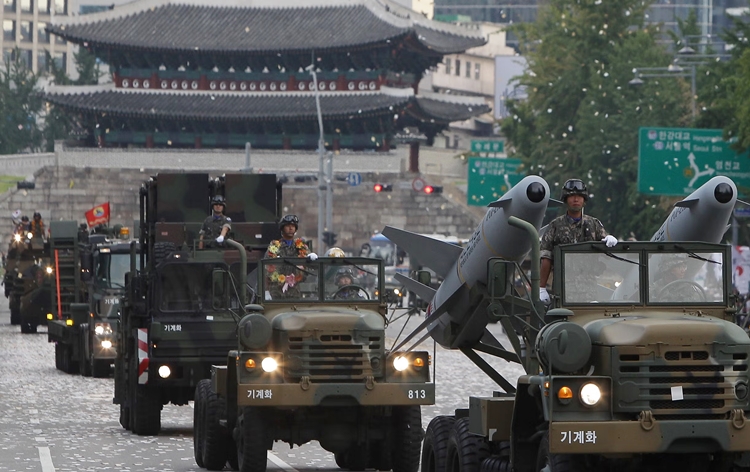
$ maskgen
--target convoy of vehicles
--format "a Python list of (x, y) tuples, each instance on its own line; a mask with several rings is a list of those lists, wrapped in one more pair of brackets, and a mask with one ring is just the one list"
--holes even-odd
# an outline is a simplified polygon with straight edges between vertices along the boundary
[(68, 230), (72, 237), (61, 239), (55, 230), (51, 238), (51, 248), (54, 267), (48, 326), (48, 340), (55, 343), (55, 359), (57, 369), (70, 373), (79, 373), (86, 376), (105, 377), (109, 375), (115, 358), (117, 347), (115, 333), (118, 327), (120, 315), (120, 298), (124, 293), (125, 274), (130, 268), (130, 228), (117, 226), (92, 234), (83, 231), (73, 232), (75, 228)]
[[(115, 403), (120, 405), (120, 425), (140, 435), (155, 435), (161, 429), (161, 407), (168, 403), (184, 405), (193, 399), (195, 390), (200, 380), (209, 378), (212, 365), (225, 363), (228, 352), (236, 347), (237, 324), (242, 314), (240, 299), (244, 299), (247, 274), (263, 255), (271, 239), (277, 237), (281, 188), (273, 174), (228, 174), (211, 180), (206, 173), (160, 173), (144, 183), (140, 190), (140, 254), (136, 254), (136, 242), (131, 243), (130, 268), (125, 281), (125, 292), (122, 300), (120, 327), (117, 331), (117, 353), (115, 361)], [(226, 199), (225, 214), (232, 218), (232, 229), (223, 245), (206, 240), (204, 249), (199, 249), (199, 232), (203, 222), (210, 213), (209, 202), (217, 194)]]
[[(478, 287), (466, 312), (480, 313), (451, 335), (461, 336), (461, 330), (478, 329), (476, 325), (496, 318), (507, 331), (512, 350), (479, 344), (463, 352), (481, 351), (522, 364), (526, 372), (513, 385), (487, 363), (476, 364), (504, 390), (488, 396), (471, 396), (468, 409), (456, 410), (455, 415), (434, 417), (428, 426), (422, 452), (422, 472), (472, 470), (499, 471), (702, 470), (724, 471), (747, 470), (750, 435), (745, 428), (750, 407), (750, 339), (735, 322), (735, 306), (732, 293), (730, 245), (692, 242), (625, 242), (609, 249), (600, 241), (558, 246), (554, 255), (554, 305), (546, 312), (539, 299), (538, 241), (534, 227), (527, 225), (533, 245), (529, 280), (516, 263), (494, 258), (488, 261), (487, 285)], [(674, 260), (687, 262), (681, 276), (670, 281), (662, 268), (675, 264)], [(514, 283), (520, 277), (526, 284)]]
[[(248, 312), (238, 324), (239, 343), (212, 372), (212, 378), (199, 382), (195, 396), (194, 450), (197, 464), (210, 470), (221, 470), (226, 462), (243, 472), (265, 472), (268, 452), (276, 440), (298, 446), (316, 439), (324, 449), (333, 453), (337, 464), (343, 469), (360, 470), (371, 468), (401, 472), (414, 472), (418, 469), (422, 436), (421, 405), (434, 404), (435, 386), (431, 381), (429, 353), (423, 351), (391, 352), (386, 346), (385, 330), (387, 306), (382, 293), (385, 274), (383, 260), (359, 257), (324, 257), (316, 259), (278, 258), (260, 261), (256, 284), (257, 301), (245, 307)], [(341, 280), (348, 279), (353, 285), (341, 285)], [(336, 274), (350, 274), (340, 278)]]

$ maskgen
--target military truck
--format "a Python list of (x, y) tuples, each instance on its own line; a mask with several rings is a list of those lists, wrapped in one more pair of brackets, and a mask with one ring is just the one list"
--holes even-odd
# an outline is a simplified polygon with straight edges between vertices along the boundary
[(55, 362), (58, 369), (70, 373), (79, 373), (84, 376), (105, 377), (109, 375), (115, 358), (116, 350), (115, 331), (119, 323), (120, 299), (124, 292), (125, 274), (130, 268), (130, 228), (116, 225), (101, 232), (93, 234), (71, 228), (69, 233), (75, 237), (62, 238), (53, 233), (51, 239), (52, 258), (56, 262), (51, 293), (51, 303), (48, 325), (48, 342), (55, 342)]
[(255, 281), (256, 303), (247, 305), (247, 313), (238, 325), (239, 345), (228, 354), (224, 363), (213, 368), (211, 379), (199, 382), (195, 394), (194, 453), (197, 464), (210, 470), (221, 470), (227, 462), (243, 472), (262, 472), (266, 471), (267, 453), (276, 441), (282, 441), (294, 446), (317, 440), (323, 448), (333, 453), (337, 464), (343, 469), (360, 470), (371, 468), (401, 472), (417, 472), (422, 438), (421, 405), (434, 404), (434, 384), (431, 380), (429, 352), (420, 351), (391, 351), (387, 349), (385, 333), (387, 307), (383, 292), (385, 272), (382, 259), (356, 257), (324, 257), (313, 260), (298, 258), (277, 258), (261, 260)]
[[(546, 312), (539, 300), (539, 263), (532, 263), (530, 280), (516, 263), (493, 258), (488, 261), (488, 283), (477, 288), (467, 309), (473, 324), (495, 319), (502, 323), (513, 349), (478, 344), (466, 354), (483, 351), (522, 365), (525, 371), (513, 385), (488, 363), (476, 364), (503, 389), (489, 396), (470, 396), (468, 409), (456, 410), (455, 415), (434, 417), (426, 431), (422, 454), (422, 472), (491, 471), (544, 472), (622, 470), (747, 471), (750, 431), (745, 429), (750, 405), (750, 339), (734, 321), (735, 311), (732, 290), (731, 248), (727, 245), (695, 242), (623, 242), (609, 249), (601, 241), (558, 246), (554, 254), (554, 305)], [(538, 239), (534, 227), (513, 217), (511, 224), (528, 229), (533, 243), (531, 261), (539, 261)], [(468, 323), (453, 334), (460, 337), (462, 329), (478, 329)], [(686, 266), (674, 271), (669, 268), (680, 263)]]
[[(229, 174), (210, 179), (208, 173), (160, 173), (144, 183), (140, 190), (140, 255), (136, 254), (134, 242), (131, 246), (130, 270), (126, 278), (126, 288), (121, 307), (121, 324), (117, 334), (114, 403), (120, 405), (120, 425), (140, 435), (157, 435), (161, 426), (161, 409), (164, 404), (186, 405), (193, 398), (196, 386), (200, 380), (209, 378), (211, 365), (224, 362), (228, 351), (236, 346), (237, 323), (242, 314), (239, 294), (245, 294), (247, 271), (253, 269), (273, 238), (277, 238), (281, 188), (273, 174)], [(203, 222), (210, 213), (209, 201), (216, 195), (223, 195), (226, 201), (225, 214), (233, 219), (228, 241), (221, 245), (207, 239), (204, 249), (200, 249), (199, 232)]]

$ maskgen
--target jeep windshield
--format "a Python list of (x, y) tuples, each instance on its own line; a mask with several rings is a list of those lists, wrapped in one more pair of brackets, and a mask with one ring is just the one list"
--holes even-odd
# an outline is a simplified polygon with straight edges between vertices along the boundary
[(160, 311), (165, 312), (193, 313), (197, 315), (218, 311), (225, 311), (225, 308), (215, 308), (213, 299), (214, 293), (213, 277), (214, 269), (228, 271), (227, 265), (222, 263), (194, 263), (178, 262), (176, 263), (168, 263), (159, 268), (158, 281), (158, 298)]
[(125, 284), (125, 274), (130, 271), (130, 257), (129, 253), (110, 253), (100, 252), (96, 262), (95, 272), (96, 276), (96, 286), (99, 288), (112, 288), (123, 289)]
[(561, 269), (562, 279), (559, 292), (563, 305), (599, 304), (658, 305), (707, 305), (716, 306), (727, 305), (727, 286), (731, 281), (727, 271), (729, 262), (726, 247), (722, 245), (703, 243), (660, 243), (623, 243), (610, 250), (601, 244), (588, 244), (566, 245), (561, 252), (564, 264)]
[(319, 258), (315, 261), (297, 258), (284, 258), (266, 259), (261, 262), (259, 273), (264, 301), (287, 303), (291, 301), (338, 303), (363, 303), (370, 302), (379, 303), (383, 284), (382, 261), (377, 259), (354, 257), (352, 258)]

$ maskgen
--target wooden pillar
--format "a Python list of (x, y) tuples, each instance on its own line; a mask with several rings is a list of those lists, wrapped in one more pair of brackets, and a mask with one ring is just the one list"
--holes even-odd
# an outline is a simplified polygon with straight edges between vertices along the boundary
[(200, 136), (196, 136), (194, 140), (194, 145), (195, 149), (201, 149), (202, 147), (202, 137)]
[(292, 149), (291, 138), (287, 136), (284, 136), (282, 140), (282, 146), (283, 150), (290, 150)]
[(409, 165), (409, 172), (419, 173), (419, 147), (420, 145), (418, 141), (410, 142)]
[(154, 147), (154, 142), (153, 135), (150, 134), (146, 136), (146, 148), (150, 149)]
[(105, 138), (104, 134), (99, 134), (97, 137), (97, 144), (99, 148), (104, 148), (106, 145)]
[(390, 149), (390, 144), (388, 139), (387, 136), (384, 136), (380, 148), (379, 146), (379, 151), (384, 152), (388, 152)]

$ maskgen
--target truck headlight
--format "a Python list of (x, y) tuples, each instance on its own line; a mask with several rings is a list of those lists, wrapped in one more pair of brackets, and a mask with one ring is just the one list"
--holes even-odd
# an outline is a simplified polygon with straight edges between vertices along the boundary
[(273, 372), (278, 368), (278, 363), (275, 359), (271, 357), (267, 357), (262, 360), (261, 365), (262, 369), (266, 372), (268, 373)]
[(163, 378), (168, 378), (171, 374), (171, 370), (167, 365), (163, 365), (158, 368), (158, 375)]
[(14, 239), (16, 242), (20, 242), (22, 238), (20, 234), (16, 234), (14, 235)]
[(95, 334), (98, 335), (112, 334), (112, 329), (110, 324), (108, 323), (96, 323), (95, 326)]
[(583, 403), (588, 406), (594, 406), (600, 401), (602, 396), (600, 388), (596, 384), (590, 383), (586, 383), (581, 389), (580, 394), (580, 398)]
[(394, 368), (398, 371), (401, 372), (405, 370), (409, 367), (409, 360), (404, 356), (399, 356), (395, 358), (394, 357), (393, 364)]
[(109, 340), (105, 340), (101, 342), (101, 347), (105, 349), (108, 349), (112, 348), (112, 342)]
[(52, 274), (53, 272), (53, 268), (51, 266), (47, 266), (46, 269), (45, 268), (47, 274)]

